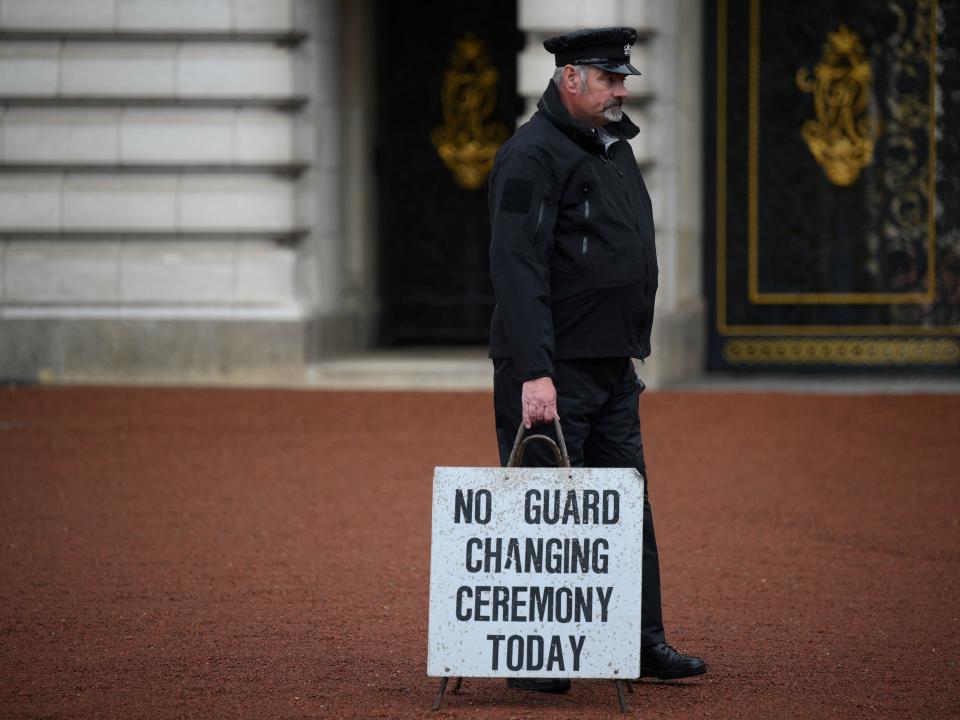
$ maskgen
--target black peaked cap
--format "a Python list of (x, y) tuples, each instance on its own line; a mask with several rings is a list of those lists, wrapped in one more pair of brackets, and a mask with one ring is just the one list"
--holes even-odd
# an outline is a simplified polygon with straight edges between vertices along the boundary
[(634, 75), (641, 74), (629, 61), (632, 48), (637, 36), (635, 29), (625, 27), (609, 27), (605, 28), (588, 28), (552, 37), (544, 41), (544, 48), (555, 56), (555, 63), (558, 68), (568, 64), (577, 65), (594, 65), (610, 72)]

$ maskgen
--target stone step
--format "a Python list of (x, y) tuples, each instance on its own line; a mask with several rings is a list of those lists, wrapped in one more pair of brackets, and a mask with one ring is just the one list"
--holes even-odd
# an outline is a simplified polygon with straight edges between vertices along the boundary
[(306, 384), (311, 387), (346, 389), (444, 390), (484, 391), (492, 389), (492, 365), (486, 354), (486, 348), (442, 349), (380, 350), (338, 357), (311, 365), (306, 372)]

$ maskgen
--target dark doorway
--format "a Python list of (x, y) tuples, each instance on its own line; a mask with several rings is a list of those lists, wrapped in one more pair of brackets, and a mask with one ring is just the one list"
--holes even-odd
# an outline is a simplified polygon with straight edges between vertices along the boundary
[(425, 344), (486, 344), (493, 299), (488, 273), (489, 222), (487, 208), (486, 169), (496, 149), (512, 132), (521, 109), (516, 92), (516, 57), (522, 43), (516, 28), (515, 0), (453, 3), (396, 3), (376, 2), (377, 96), (377, 130), (375, 156), (379, 200), (378, 223), (380, 315), (379, 340), (384, 345)]

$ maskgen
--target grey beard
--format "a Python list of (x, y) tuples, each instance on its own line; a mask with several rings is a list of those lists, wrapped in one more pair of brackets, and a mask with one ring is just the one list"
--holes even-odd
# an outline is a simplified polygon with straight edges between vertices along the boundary
[(614, 122), (618, 122), (622, 119), (623, 113), (622, 108), (617, 106), (604, 109), (602, 113), (603, 117), (609, 121)]

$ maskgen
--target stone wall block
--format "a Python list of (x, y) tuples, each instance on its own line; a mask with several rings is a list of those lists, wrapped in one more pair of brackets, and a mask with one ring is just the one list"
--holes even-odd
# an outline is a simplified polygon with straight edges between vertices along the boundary
[[(676, 294), (679, 301), (702, 298), (702, 275), (703, 259), (701, 247), (702, 239), (699, 227), (694, 231), (684, 229), (684, 223), (693, 224), (692, 222), (681, 217), (680, 228), (677, 233), (676, 241), (678, 249), (676, 261)], [(690, 211), (682, 212), (681, 216), (688, 215)], [(699, 217), (695, 222), (699, 225)]]
[(235, 23), (236, 30), (249, 31), (286, 31), (292, 28), (293, 22), (291, 0), (233, 0)]
[(518, 7), (518, 23), (520, 28), (526, 30), (564, 28), (573, 28), (577, 23), (580, 0), (554, 0), (547, 2), (540, 0), (519, 0)]
[(658, 389), (702, 374), (706, 347), (706, 307), (701, 297), (674, 307), (662, 309), (658, 292), (658, 302), (651, 339), (653, 352), (643, 366), (637, 365), (638, 373), (651, 389)]
[(202, 241), (197, 239), (185, 240), (139, 240), (127, 239), (123, 245), (121, 259), (121, 297), (124, 305), (149, 304), (155, 303), (180, 305), (199, 304), (229, 304), (233, 297), (235, 240)]
[(684, 43), (680, 41), (674, 36), (657, 35), (644, 49), (643, 66), (637, 68), (646, 74), (642, 78), (644, 87), (663, 101), (675, 103), (681, 91), (681, 82), (679, 56), (690, 51), (683, 49)]
[(293, 205), (292, 183), (270, 177), (250, 176), (222, 177), (218, 176), (185, 176), (182, 181), (179, 202), (180, 213), (178, 227), (184, 230), (236, 230), (283, 231), (292, 227)]
[(340, 174), (335, 171), (315, 169), (307, 181), (300, 183), (298, 189), (297, 216), (297, 224), (313, 227), (318, 236), (329, 236), (338, 234), (342, 229), (343, 220), (342, 203), (342, 186)]
[(120, 242), (107, 240), (78, 241), (10, 240), (6, 254), (6, 283), (2, 299), (9, 303), (92, 303), (96, 304), (113, 303), (119, 300), (119, 268)]
[(58, 230), (61, 223), (61, 176), (54, 174), (42, 174), (40, 175), (12, 175), (0, 176), (0, 229), (5, 231), (21, 229), (38, 230)]
[(0, 237), (0, 319), (3, 319), (3, 308), (5, 300), (6, 284), (6, 256), (8, 247), (11, 241)]
[(175, 228), (177, 178), (161, 176), (98, 176), (97, 175), (69, 175), (64, 182), (63, 205), (63, 226), (65, 230), (144, 230), (167, 231)]
[(175, 90), (174, 73), (176, 45), (169, 43), (116, 43), (110, 44), (66, 43), (62, 54), (62, 93), (66, 95), (147, 96), (172, 96)]
[[(322, 131), (320, 124), (316, 122), (313, 115), (302, 114), (294, 120), (292, 128), (293, 150), (295, 155), (299, 157), (310, 157), (319, 159), (319, 152), (321, 140), (319, 136)], [(317, 166), (322, 168), (322, 163), (318, 162)]]
[(658, 167), (655, 174), (657, 186), (656, 196), (651, 191), (651, 198), (654, 203), (654, 216), (658, 237), (662, 240), (658, 245), (658, 254), (662, 270), (661, 277), (663, 288), (658, 296), (659, 306), (673, 307), (677, 303), (676, 290), (676, 282), (678, 263), (678, 255), (684, 250), (679, 247), (677, 234), (678, 226), (678, 173), (676, 167)]
[[(681, 9), (686, 0), (645, 0), (642, 4), (645, 23), (647, 27), (655, 29), (658, 37), (664, 37), (675, 36), (682, 29), (679, 24)], [(699, 55), (699, 47), (695, 52)], [(624, 0), (626, 4), (630, 0)]]
[(59, 46), (55, 43), (13, 43), (0, 45), (0, 94), (5, 95), (38, 96), (47, 96), (56, 95), (58, 90)]
[(237, 162), (288, 162), (294, 158), (293, 148), (292, 122), (289, 116), (278, 112), (266, 112), (254, 110), (242, 110), (235, 115), (234, 144), (233, 152)]
[(221, 324), (220, 334), (225, 356), (225, 363), (228, 376), (248, 381), (267, 382), (284, 382), (302, 383), (304, 376), (305, 349), (306, 341), (305, 328), (301, 318), (296, 316), (274, 319), (268, 322), (238, 321)]
[(538, 98), (542, 94), (553, 74), (555, 67), (553, 56), (546, 52), (541, 45), (529, 46), (518, 55), (517, 78), (519, 95)]
[(653, 27), (650, 18), (651, 12), (649, 6), (659, 0), (620, 0), (620, 24), (639, 30)]
[(124, 111), (120, 126), (120, 156), (124, 162), (192, 163), (209, 162), (227, 163), (233, 159), (233, 136), (234, 110), (224, 110), (128, 109)]
[(113, 30), (115, 19), (115, 0), (1, 0), (0, 5), (0, 27), (7, 30), (24, 30), (59, 29), (82, 30)]
[(292, 94), (292, 68), (290, 54), (283, 48), (256, 44), (224, 45), (191, 44), (182, 46), (177, 67), (177, 91), (182, 96), (224, 96), (283, 97)]
[(2, 156), (4, 161), (28, 163), (87, 162), (113, 163), (118, 160), (117, 125), (118, 112), (114, 110), (88, 110), (9, 108), (2, 119)]
[(337, 43), (327, 40), (318, 40), (308, 45), (312, 51), (313, 57), (304, 58), (305, 61), (311, 63), (310, 72), (301, 72), (298, 80), (299, 84), (297, 88), (298, 92), (314, 94), (317, 103), (322, 106), (339, 102), (344, 95), (343, 84), (345, 76), (329, 70), (342, 64), (341, 51)]
[(617, 26), (622, 24), (621, 11), (621, 0), (578, 0), (577, 19), (572, 29), (579, 27), (598, 27)]
[[(231, 0), (117, 0), (117, 28), (123, 30), (188, 30), (225, 31), (231, 29), (232, 19)], [(265, 0), (264, 4), (269, 4), (274, 0)]]
[(620, 11), (618, 24), (622, 24), (640, 30), (656, 30), (656, 37), (675, 35), (678, 30), (677, 6), (680, 4), (680, 0), (620, 0)]
[(644, 181), (650, 196), (655, 226), (659, 232), (664, 218), (663, 214), (664, 206), (664, 192), (661, 168), (657, 167), (654, 171), (644, 174)]
[(671, 167), (676, 166), (681, 138), (679, 134), (679, 126), (676, 102), (659, 99), (644, 109), (644, 116), (647, 121), (645, 130), (648, 137), (647, 142), (647, 147), (652, 148), (652, 157), (657, 163), (659, 167)]
[(623, 0), (554, 0), (547, 2), (540, 0), (520, 0), (518, 11), (519, 28), (530, 31), (549, 31), (549, 33), (560, 33), (586, 27), (603, 27), (623, 24)]
[(233, 301), (235, 306), (291, 305), (295, 303), (293, 280), (296, 261), (296, 249), (280, 246), (271, 241), (238, 241), (236, 256), (236, 268), (235, 285)]
[(318, 120), (317, 136), (318, 140), (317, 156), (318, 160), (318, 166), (329, 169), (338, 168), (342, 165), (342, 132), (340, 122), (342, 108), (335, 106), (327, 106), (317, 110)]
[(341, 42), (342, 26), (341, 22), (343, 14), (348, 11), (345, 3), (340, 0), (312, 0), (311, 3), (297, 3), (294, 9), (293, 22), (296, 26), (309, 25), (313, 26), (315, 38), (331, 42)]
[(49, 366), (50, 357), (57, 354), (58, 349), (55, 334), (55, 323), (48, 323), (42, 326), (29, 322), (12, 322), (7, 319), (7, 311), (0, 305), (0, 377), (13, 380), (34, 381), (40, 372)]

